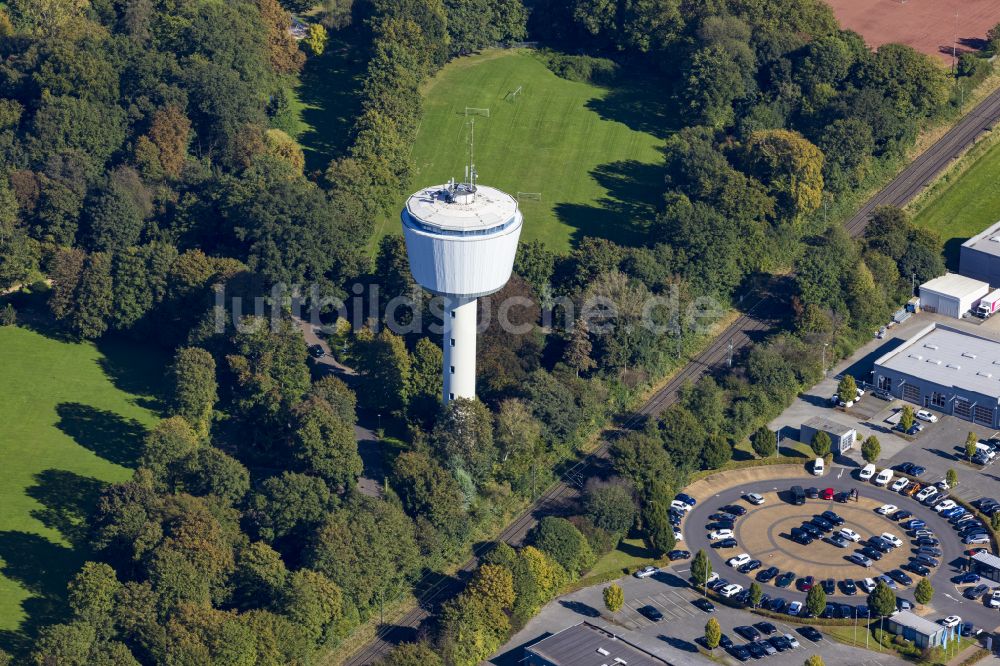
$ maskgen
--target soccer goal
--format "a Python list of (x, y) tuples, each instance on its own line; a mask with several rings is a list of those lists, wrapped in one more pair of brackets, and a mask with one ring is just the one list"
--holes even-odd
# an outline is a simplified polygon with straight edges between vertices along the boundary
[(477, 115), (482, 116), (489, 118), (490, 116), (490, 108), (465, 107), (465, 117)]
[(516, 197), (519, 201), (526, 200), (541, 201), (541, 193), (535, 192), (517, 192)]
[(518, 86), (515, 90), (509, 91), (505, 97), (506, 100), (510, 102), (514, 102), (522, 91), (524, 86)]

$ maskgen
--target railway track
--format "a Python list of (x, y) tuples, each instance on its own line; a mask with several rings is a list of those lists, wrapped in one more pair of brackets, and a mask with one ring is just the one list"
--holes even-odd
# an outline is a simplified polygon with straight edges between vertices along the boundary
[[(855, 239), (862, 235), (873, 211), (881, 205), (903, 206), (930, 184), (937, 175), (983, 133), (992, 129), (1000, 116), (1000, 89), (987, 97), (896, 177), (892, 182), (867, 201), (844, 226)], [(769, 296), (757, 302), (718, 335), (702, 353), (683, 367), (671, 380), (639, 409), (613, 430), (626, 430), (643, 424), (677, 401), (679, 389), (688, 381), (694, 382), (703, 375), (727, 362), (728, 358), (751, 344), (751, 334), (769, 330), (768, 322), (757, 314), (769, 305)], [(433, 604), (463, 590), (465, 577), (475, 570), (481, 557), (493, 547), (491, 542), (473, 549), (473, 556), (452, 576), (417, 583), (418, 604), (378, 632), (377, 637), (344, 662), (344, 666), (367, 666), (386, 654), (395, 644), (413, 638), (424, 621), (430, 617)], [(575, 501), (588, 479), (608, 457), (610, 442), (603, 437), (601, 444), (585, 458), (566, 471), (558, 482), (549, 487), (534, 503), (499, 534), (496, 541), (518, 546), (542, 516), (560, 513), (567, 505)]]

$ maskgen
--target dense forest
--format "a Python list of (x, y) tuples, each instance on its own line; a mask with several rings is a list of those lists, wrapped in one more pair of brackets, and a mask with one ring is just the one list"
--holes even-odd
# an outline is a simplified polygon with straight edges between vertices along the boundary
[[(677, 365), (700, 338), (688, 306), (706, 295), (727, 304), (759, 282), (759, 274), (789, 268), (790, 330), (756, 349), (732, 373), (688, 387), (679, 405), (613, 446), (618, 480), (588, 488), (579, 516), (543, 519), (525, 548), (495, 547), (460, 596), (445, 603), (424, 642), (398, 649), (388, 664), (478, 664), (561, 588), (636, 526), (659, 552), (674, 547), (668, 501), (691, 472), (720, 466), (745, 438), (822, 372), (814, 350), (826, 343), (839, 355), (870, 334), (907, 295), (910, 281), (943, 273), (940, 242), (896, 210), (880, 210), (866, 240), (853, 240), (823, 215), (823, 205), (864, 188), (904, 156), (923, 125), (953, 108), (953, 78), (925, 56), (899, 44), (869, 50), (859, 35), (842, 30), (820, 0), (355, 0), (325, 0), (312, 16), (308, 39), (298, 42), (289, 34), (290, 13), (314, 9), (305, 0), (10, 0), (0, 7), (0, 290), (34, 282), (60, 334), (88, 340), (115, 333), (155, 342), (173, 354), (164, 418), (146, 437), (133, 479), (106, 488), (89, 523), (89, 561), (69, 585), (66, 617), (20, 647), (37, 664), (307, 664), (412, 590), (419, 578), (457, 561), (549, 482), (587, 439), (650, 382)], [(440, 340), (423, 332), (395, 335), (370, 311), (367, 325), (341, 333), (359, 377), (352, 386), (312, 368), (300, 330), (289, 317), (215, 325), (214, 289), (252, 301), (276, 283), (318, 285), (322, 296), (348, 297), (350, 284), (377, 284), (389, 295), (414, 292), (401, 238), (386, 236), (372, 259), (367, 252), (376, 216), (396, 210), (410, 179), (409, 151), (420, 119), (420, 85), (452, 57), (528, 39), (542, 43), (557, 74), (588, 78), (626, 64), (663, 89), (681, 119), (665, 145), (662, 206), (635, 247), (587, 237), (569, 255), (556, 255), (537, 242), (521, 246), (512, 281), (484, 309), (511, 295), (535, 304), (513, 310), (516, 321), (535, 324), (564, 304), (602, 295), (621, 305), (604, 334), (579, 325), (515, 335), (491, 326), (481, 337), (478, 400), (439, 404)], [(361, 31), (366, 50), (360, 109), (346, 150), (321, 171), (307, 173), (301, 147), (286, 132), (289, 82), (323, 47), (326, 31)], [(357, 489), (364, 468), (353, 431), (358, 413), (385, 416), (383, 489), (376, 496)], [(648, 296), (670, 294), (688, 314), (664, 318), (665, 336), (638, 325)], [(970, 55), (955, 75), (981, 81), (989, 64)]]

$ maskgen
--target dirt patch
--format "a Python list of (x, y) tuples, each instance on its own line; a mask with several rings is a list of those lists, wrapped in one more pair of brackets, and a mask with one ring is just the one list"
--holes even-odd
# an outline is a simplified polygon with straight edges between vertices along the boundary
[(988, 29), (1000, 22), (1000, 8), (995, 0), (827, 0), (843, 27), (859, 32), (871, 47), (893, 42), (906, 44), (922, 52), (939, 58), (942, 63), (951, 64), (953, 45), (956, 54), (982, 49)]

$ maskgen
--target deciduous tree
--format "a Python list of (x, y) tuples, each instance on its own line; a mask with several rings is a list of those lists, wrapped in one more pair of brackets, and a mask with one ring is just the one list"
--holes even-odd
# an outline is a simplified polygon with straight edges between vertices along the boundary
[(818, 617), (824, 610), (826, 606), (826, 594), (821, 585), (814, 585), (807, 594), (805, 605), (806, 609), (814, 616)]
[(863, 459), (867, 462), (872, 464), (876, 462), (880, 456), (881, 451), (878, 439), (873, 434), (864, 440), (861, 450)]
[(719, 645), (721, 638), (721, 628), (718, 621), (714, 617), (709, 619), (705, 626), (705, 631), (704, 636), (706, 645), (710, 650), (714, 650)]
[(754, 451), (759, 457), (769, 457), (775, 454), (777, 447), (777, 437), (776, 433), (765, 426), (761, 426), (753, 435), (751, 439), (751, 444)]
[(603, 589), (603, 598), (605, 606), (609, 612), (615, 613), (623, 608), (624, 602), (624, 593), (621, 587), (613, 583)]
[(830, 453), (832, 444), (831, 440), (828, 434), (822, 431), (818, 431), (813, 437), (810, 443), (811, 448), (818, 457), (824, 457)]
[(934, 594), (934, 589), (928, 578), (922, 578), (918, 583), (914, 591), (914, 597), (917, 603), (924, 605), (929, 604), (933, 598)]

